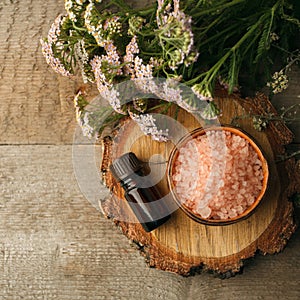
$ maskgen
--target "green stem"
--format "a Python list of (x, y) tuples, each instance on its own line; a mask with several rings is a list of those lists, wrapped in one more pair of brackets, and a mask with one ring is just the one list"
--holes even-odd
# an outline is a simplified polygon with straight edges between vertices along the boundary
[(300, 104), (296, 103), (298, 104), (295, 104), (289, 107), (282, 112), (280, 116), (282, 118), (284, 118), (287, 113), (296, 107), (300, 107)]
[(228, 32), (229, 32), (229, 36), (228, 34), (227, 38), (232, 35), (235, 35), (236, 33), (233, 29), (237, 28), (235, 27), (240, 27), (241, 25), (237, 23), (236, 23), (229, 27), (228, 27), (222, 31), (216, 34), (209, 38), (208, 38), (201, 42), (201, 47), (202, 47), (207, 44), (216, 39), (221, 41), (220, 37), (223, 37), (224, 39), (224, 34)]
[(131, 12), (132, 10), (124, 1), (120, 0), (111, 0), (110, 4), (114, 5), (121, 9), (121, 11), (126, 12)]
[[(206, 34), (207, 32), (221, 20), (222, 20), (223, 15), (222, 17), (221, 15), (217, 18), (207, 26), (205, 28), (199, 35), (199, 37), (197, 34), (197, 38), (198, 36), (199, 38)], [(203, 30), (202, 29), (197, 27), (196, 25), (194, 29), (193, 27), (193, 31), (195, 32)]]
[(190, 80), (185, 82), (186, 85), (190, 86), (194, 84), (199, 81), (202, 77), (206, 78), (206, 76), (209, 71), (202, 73), (198, 76)]
[(151, 7), (147, 9), (143, 9), (134, 11), (136, 13), (140, 15), (145, 17), (146, 16), (150, 15), (150, 14), (154, 15), (153, 14), (155, 11), (155, 7)]
[(165, 102), (161, 103), (157, 105), (152, 107), (147, 110), (148, 112), (153, 111), (166, 105), (167, 103), (168, 102)]
[(298, 150), (289, 155), (285, 156), (280, 156), (283, 157), (279, 160), (277, 160), (277, 162), (281, 162), (287, 160), (296, 156), (300, 154), (300, 150)]
[(162, 114), (166, 114), (166, 113), (170, 108), (172, 105), (172, 103), (169, 102), (165, 103), (166, 107), (162, 110), (159, 112)]
[(293, 53), (275, 44), (272, 44), (272, 47), (277, 48), (275, 49), (281, 50), (281, 51), (286, 53), (287, 54), (292, 55)]
[(249, 43), (243, 52), (242, 56), (245, 56), (249, 50), (256, 41), (260, 35), (260, 32), (257, 32), (256, 34)]
[(287, 66), (284, 68), (287, 70), (295, 63), (298, 61), (300, 61), (300, 56), (297, 57), (289, 62)]
[(161, 54), (159, 53), (151, 52), (153, 53), (149, 52), (141, 51), (142, 54), (155, 57), (155, 56), (159, 56)]
[(138, 35), (145, 37), (155, 36), (154, 37), (157, 35), (153, 32), (145, 33), (140, 31), (139, 30)]
[(74, 22), (72, 22), (72, 24), (74, 28), (75, 29), (79, 31), (82, 31), (87, 32), (87, 29), (80, 27), (76, 26)]
[[(220, 64), (221, 66), (227, 59), (230, 55), (230, 54), (235, 52), (252, 34), (258, 28), (261, 23), (263, 23), (265, 15), (263, 15), (251, 28), (227, 53), (221, 59), (215, 66), (219, 68), (220, 68)], [(217, 70), (213, 72), (213, 76), (217, 71)], [(212, 77), (211, 75), (210, 78)]]
[(215, 12), (220, 12), (220, 14), (222, 10), (229, 7), (236, 5), (240, 3), (246, 2), (248, 0), (236, 0), (229, 3), (218, 5), (220, 6), (215, 6), (212, 8), (204, 10), (201, 10), (200, 12), (193, 14), (193, 12), (188, 12), (194, 19), (204, 15), (209, 14)]
[[(216, 64), (211, 67), (209, 71), (207, 71), (205, 76), (202, 81), (206, 81), (209, 85), (213, 79), (214, 79), (218, 72), (221, 67), (230, 56), (233, 53), (254, 33), (262, 22), (264, 21), (265, 15), (264, 15), (259, 18), (259, 19), (255, 24), (251, 26), (251, 27), (243, 37), (225, 54)], [(203, 74), (200, 74), (199, 76), (185, 83), (188, 85), (190, 85), (196, 82), (202, 77), (203, 77)]]
[[(198, 1), (198, 2), (195, 7), (198, 8), (203, 5), (203, 2), (202, 1)], [(226, 0), (224, 1), (223, 2), (223, 3), (227, 1)], [(192, 4), (192, 3), (191, 2), (191, 4)]]

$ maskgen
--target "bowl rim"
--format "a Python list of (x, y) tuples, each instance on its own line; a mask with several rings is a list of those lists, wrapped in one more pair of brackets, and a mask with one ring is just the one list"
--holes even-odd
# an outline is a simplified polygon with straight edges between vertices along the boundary
[[(186, 213), (190, 217), (194, 220), (200, 223), (208, 225), (228, 225), (245, 219), (249, 217), (255, 210), (260, 203), (266, 192), (267, 191), (269, 175), (269, 168), (268, 163), (263, 151), (257, 142), (250, 134), (246, 132), (243, 129), (230, 125), (221, 124), (223, 125), (217, 125), (201, 127), (196, 128), (185, 135), (181, 138), (173, 148), (169, 156), (166, 173), (167, 175), (167, 181), (168, 187), (171, 193), (174, 200), (180, 209)], [(233, 218), (227, 219), (221, 219), (217, 220), (204, 218), (197, 214), (193, 212), (186, 206), (180, 202), (179, 198), (176, 193), (172, 179), (173, 167), (174, 162), (179, 154), (179, 149), (188, 141), (200, 135), (204, 135), (208, 131), (214, 131), (216, 130), (229, 131), (238, 135), (242, 137), (247, 140), (254, 149), (262, 163), (263, 174), (264, 176), (262, 184), (262, 188), (259, 194), (251, 206), (246, 209), (243, 213)]]

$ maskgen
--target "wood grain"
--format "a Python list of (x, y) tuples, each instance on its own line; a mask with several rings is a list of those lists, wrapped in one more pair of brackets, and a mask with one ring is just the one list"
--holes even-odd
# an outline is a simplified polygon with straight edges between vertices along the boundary
[[(81, 80), (72, 81), (61, 77), (53, 72), (46, 64), (40, 50), (39, 39), (47, 35), (50, 25), (59, 13), (64, 13), (63, 0), (44, 1), (40, 0), (0, 0), (0, 7), (0, 131), (0, 300), (36, 299), (83, 300), (112, 299), (214, 299), (218, 298), (231, 299), (299, 299), (300, 287), (298, 283), (300, 274), (300, 232), (298, 231), (289, 242), (284, 252), (275, 256), (259, 256), (248, 262), (243, 275), (224, 282), (205, 273), (200, 276), (185, 278), (148, 268), (136, 250), (128, 244), (128, 240), (108, 221), (103, 219), (99, 212), (93, 208), (80, 191), (74, 176), (71, 154), (71, 147), (63, 145), (72, 143), (75, 124), (72, 99), (75, 91), (81, 86)], [(288, 100), (292, 103), (299, 101), (299, 71), (291, 77), (293, 83), (278, 101), (278, 108)], [(299, 142), (299, 125), (295, 128)], [(102, 190), (99, 194), (99, 199), (105, 196)], [(135, 1), (142, 4), (146, 1)]]
[[(0, 105), (0, 144), (71, 144), (75, 125), (75, 112), (73, 106), (73, 99), (78, 89), (82, 87), (83, 83), (80, 76), (70, 79), (58, 75), (48, 66), (41, 52), (40, 39), (47, 36), (50, 26), (58, 14), (64, 13), (64, 0), (57, 0), (49, 2), (28, 0), (20, 1), (14, 1), (2, 0), (0, 6), (1, 10), (0, 27), (0, 99), (6, 99)], [(92, 98), (97, 94), (95, 86), (88, 85), (89, 92), (88, 97)]]
[(0, 48), (0, 97), (2, 101), (0, 108), (0, 144), (24, 144), (71, 143), (74, 129), (74, 113), (72, 100), (77, 88), (81, 84), (80, 79), (74, 80), (63, 78), (51, 70), (47, 65), (41, 53), (39, 39), (47, 35), (50, 25), (58, 14), (63, 12), (64, 1), (53, 1), (49, 2), (39, 1), (1, 1), (0, 36), (1, 43)]
[(214, 299), (221, 296), (225, 299), (298, 299), (300, 292), (298, 281), (300, 273), (299, 263), (300, 231), (293, 236), (284, 252), (275, 256), (259, 256), (248, 262), (243, 274), (227, 281), (222, 281), (209, 274), (204, 273), (199, 276), (184, 278), (177, 275), (148, 268), (139, 253), (115, 227), (109, 220), (105, 220), (82, 195), (74, 176), (72, 162), (72, 148), (68, 146), (0, 146), (0, 296), (0, 300), (38, 299), (81, 300), (116, 299), (179, 299)]
[[(124, 200), (120, 186), (106, 173), (106, 184), (113, 192), (113, 196), (102, 204), (102, 208), (107, 216), (112, 218), (120, 226), (127, 237), (146, 246), (143, 250), (149, 264), (160, 269), (169, 270), (185, 275), (190, 274), (191, 270), (202, 265), (206, 268), (222, 273), (229, 272), (238, 272), (242, 264), (242, 260), (251, 257), (258, 249), (268, 253), (274, 253), (282, 250), (295, 228), (292, 217), (292, 205), (288, 201), (288, 196), (292, 195), (296, 190), (300, 191), (300, 186), (294, 187), (295, 177), (299, 178), (300, 174), (290, 174), (284, 167), (295, 170), (294, 165), (291, 161), (284, 164), (276, 164), (277, 156), (284, 153), (283, 145), (290, 143), (293, 137), (290, 131), (281, 123), (271, 124), (268, 130), (261, 132), (256, 131), (253, 127), (251, 118), (243, 118), (239, 123), (240, 127), (253, 137), (257, 141), (269, 163), (270, 178), (267, 192), (261, 204), (251, 216), (245, 220), (226, 226), (208, 226), (195, 222), (189, 218), (180, 210), (173, 213), (171, 220), (148, 235), (141, 230), (141, 226), (135, 223), (127, 224), (135, 221)], [(143, 161), (148, 161), (153, 155), (158, 153), (162, 155), (161, 161), (168, 161), (170, 150), (175, 146), (170, 141), (166, 144), (153, 141), (150, 137), (141, 136), (140, 129), (129, 120), (122, 124), (110, 146), (110, 151), (105, 153), (104, 163), (117, 158), (124, 153), (132, 151)], [(253, 99), (242, 99), (237, 96), (215, 98), (222, 112), (220, 124), (231, 124), (232, 118), (237, 115), (243, 116), (248, 113), (261, 114), (274, 110), (266, 97), (261, 94)], [(178, 116), (178, 121), (189, 131), (201, 126), (190, 114), (181, 111)], [(166, 181), (165, 170), (159, 164), (158, 169), (162, 171), (158, 178), (164, 178), (158, 185), (163, 194), (169, 193)], [(128, 214), (132, 217), (126, 220), (123, 216)], [(152, 176), (157, 175), (154, 171)]]
[[(120, 233), (106, 220), (101, 215), (83, 196), (77, 185), (72, 164), (72, 146), (41, 146), (0, 146), (0, 299), (16, 300), (21, 299), (92, 299), (153, 299), (161, 297), (161, 299), (183, 299), (186, 292), (187, 286), (184, 279), (173, 275), (149, 269), (145, 267), (143, 259)], [(99, 201), (104, 193), (99, 191)]]

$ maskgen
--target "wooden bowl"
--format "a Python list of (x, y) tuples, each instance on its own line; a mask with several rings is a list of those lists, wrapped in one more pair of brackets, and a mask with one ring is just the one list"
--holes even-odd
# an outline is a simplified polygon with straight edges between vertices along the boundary
[[(215, 127), (203, 128), (198, 128), (194, 130), (182, 138), (174, 148), (171, 152), (168, 163), (167, 170), (167, 179), (169, 188), (177, 205), (190, 217), (196, 221), (208, 225), (226, 225), (238, 222), (245, 219), (251, 215), (257, 207), (261, 201), (266, 191), (268, 183), (269, 174), (268, 163), (259, 147), (250, 136), (241, 130), (234, 127), (228, 126), (213, 126)], [(179, 149), (185, 145), (189, 141), (201, 135), (205, 135), (207, 131), (228, 131), (243, 138), (248, 141), (253, 148), (257, 154), (262, 164), (262, 171), (263, 175), (262, 184), (262, 188), (259, 194), (256, 198), (254, 202), (240, 214), (234, 217), (227, 219), (220, 219), (204, 218), (200, 215), (191, 210), (191, 209), (181, 202), (176, 192), (174, 184), (172, 177), (175, 169), (174, 164), (178, 157), (179, 153)]]

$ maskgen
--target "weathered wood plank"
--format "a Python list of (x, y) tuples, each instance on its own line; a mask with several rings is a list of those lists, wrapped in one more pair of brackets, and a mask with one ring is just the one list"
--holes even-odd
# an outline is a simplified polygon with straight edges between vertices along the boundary
[(299, 262), (300, 256), (299, 252), (300, 244), (300, 230), (293, 236), (284, 252), (275, 256), (258, 256), (254, 259), (248, 261), (243, 274), (225, 281), (217, 280), (211, 277), (206, 277), (204, 285), (200, 279), (203, 275), (191, 278), (191, 285), (187, 299), (205, 299), (209, 300), (218, 299), (245, 299), (249, 300), (264, 299), (281, 299), (294, 300), (299, 299), (300, 295), (299, 276)]
[(164, 299), (184, 299), (186, 288), (185, 280), (175, 275), (150, 269), (145, 265), (144, 260), (135, 249), (129, 246), (127, 239), (121, 235), (109, 221), (104, 219), (101, 215), (82, 195), (78, 187), (73, 173), (72, 160), (72, 148), (68, 146), (0, 146), (0, 153), (0, 299), (73, 299), (155, 299), (160, 297)]
[[(289, 85), (287, 89), (287, 90), (280, 94), (275, 95), (272, 99), (272, 102), (276, 109), (280, 112), (281, 107), (282, 108), (287, 108), (295, 104), (300, 104), (300, 89), (299, 85), (300, 81), (300, 70), (299, 66), (295, 66), (288, 72), (289, 80)], [(296, 143), (300, 143), (300, 113), (298, 108), (298, 115), (297, 113), (298, 120), (293, 122), (287, 125), (291, 129), (295, 136), (294, 142)]]
[[(214, 299), (218, 296), (234, 299), (281, 298), (285, 291), (285, 299), (299, 299), (299, 256), (300, 236), (298, 230), (283, 253), (277, 256), (258, 257), (248, 265), (243, 276), (239, 276), (224, 282), (205, 274), (192, 278), (183, 278), (170, 274), (146, 268), (142, 257), (129, 246), (126, 239), (88, 203), (79, 190), (73, 174), (71, 158), (71, 148), (67, 146), (13, 146), (0, 146), (0, 300), (35, 299), (156, 299)], [(72, 142), (75, 123), (73, 109), (72, 96), (82, 82), (72, 81), (55, 74), (46, 64), (40, 50), (39, 39), (47, 34), (50, 25), (58, 14), (64, 12), (64, 0), (41, 1), (35, 0), (1, 0), (0, 7), (0, 144), (64, 144)], [(296, 87), (299, 81), (298, 77), (293, 79)], [(142, 5), (145, 1), (134, 0)]]
[[(2, 0), (0, 6), (0, 41), (0, 97), (1, 101), (0, 112), (0, 144), (51, 144), (72, 143), (72, 136), (75, 124), (73, 101), (74, 94), (82, 84), (81, 78), (70, 79), (64, 78), (57, 74), (48, 67), (44, 58), (41, 53), (40, 38), (46, 37), (51, 24), (59, 13), (65, 13), (63, 0), (46, 1), (18, 0), (14, 1)], [(140, 1), (132, 1), (137, 5)], [(142, 5), (150, 2), (146, 1)]]
[(0, 78), (0, 97), (1, 101), (0, 112), (0, 143), (5, 144), (65, 143), (71, 142), (74, 125), (74, 112), (72, 108), (72, 96), (76, 88), (76, 82), (61, 77), (50, 70), (41, 54), (40, 38), (46, 36), (50, 26), (56, 16), (64, 11), (64, 1), (53, 1), (49, 2), (39, 1), (5, 1), (1, 4), (0, 33)]
[[(258, 257), (248, 262), (244, 274), (224, 282), (208, 274), (188, 278), (148, 268), (136, 250), (129, 246), (127, 239), (107, 220), (83, 197), (74, 178), (70, 146), (0, 146), (0, 299), (48, 299), (74, 300), (80, 299), (215, 299), (221, 296), (225, 299), (297, 299), (300, 293), (298, 282), (300, 274), (299, 261), (300, 231), (295, 234), (283, 253), (275, 256)], [(103, 190), (98, 197), (103, 196)]]

